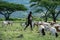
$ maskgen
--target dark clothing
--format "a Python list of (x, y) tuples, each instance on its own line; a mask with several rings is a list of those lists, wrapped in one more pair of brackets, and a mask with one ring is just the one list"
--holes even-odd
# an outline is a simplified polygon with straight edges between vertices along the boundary
[(32, 31), (32, 23), (33, 22), (29, 21), (24, 30), (30, 25)]
[(30, 14), (29, 13), (28, 18), (27, 24), (24, 30), (30, 25), (32, 31), (32, 15)]

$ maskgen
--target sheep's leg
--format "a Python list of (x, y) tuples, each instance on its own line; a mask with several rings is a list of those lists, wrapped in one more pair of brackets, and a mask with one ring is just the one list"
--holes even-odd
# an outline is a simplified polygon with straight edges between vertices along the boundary
[(58, 35), (59, 34), (55, 33), (55, 36), (58, 37)]
[(44, 29), (42, 29), (42, 30), (42, 34), (44, 37), (45, 33)]

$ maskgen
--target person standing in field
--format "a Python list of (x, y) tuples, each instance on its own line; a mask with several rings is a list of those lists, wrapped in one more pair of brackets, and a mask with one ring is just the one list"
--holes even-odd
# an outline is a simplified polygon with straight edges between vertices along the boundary
[(27, 23), (26, 27), (23, 29), (26, 30), (26, 29), (30, 24), (31, 30), (33, 30), (32, 27), (32, 12), (30, 11), (29, 15), (28, 13)]

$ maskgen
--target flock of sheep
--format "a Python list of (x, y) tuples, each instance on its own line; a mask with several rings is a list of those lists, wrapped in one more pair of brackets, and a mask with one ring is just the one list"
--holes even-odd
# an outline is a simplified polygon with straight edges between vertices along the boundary
[[(50, 34), (55, 36), (58, 37), (58, 31), (60, 31), (60, 24), (59, 23), (49, 22), (45, 22), (41, 21), (35, 22), (36, 21), (32, 22), (33, 29), (36, 25), (39, 29), (38, 30), (40, 34), (45, 35), (47, 31), (51, 33)], [(27, 23), (23, 23), (20, 25), (25, 26), (26, 26)]]
[[(38, 21), (39, 22), (33, 21), (35, 22), (32, 22), (33, 29), (35, 26), (39, 27), (38, 32), (43, 35), (45, 35), (47, 31), (51, 33), (53, 35), (57, 37), (58, 37), (58, 32), (59, 29), (60, 31), (60, 24), (52, 22), (48, 22)], [(13, 21), (3, 21), (2, 24), (2, 26), (8, 25), (12, 25), (13, 23)], [(26, 24), (25, 22), (20, 25), (22, 26), (26, 26), (27, 22)], [(58, 28), (58, 29), (57, 31), (57, 26)]]

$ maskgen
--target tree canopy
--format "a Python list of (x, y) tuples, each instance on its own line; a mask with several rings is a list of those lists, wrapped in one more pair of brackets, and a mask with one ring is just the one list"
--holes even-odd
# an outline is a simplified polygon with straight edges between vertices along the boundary
[(26, 11), (27, 9), (24, 5), (20, 4), (9, 3), (4, 1), (0, 1), (0, 14), (4, 15), (5, 19), (5, 20), (9, 20), (10, 15), (15, 11)]
[(0, 1), (0, 10), (4, 11), (3, 10), (5, 9), (10, 11), (14, 10), (15, 11), (24, 11), (28, 9), (24, 6), (25, 5), (19, 4), (10, 3), (6, 2)]
[[(48, 14), (49, 16), (51, 14), (54, 22), (55, 22), (57, 17), (60, 13), (60, 11), (57, 12), (59, 13), (55, 13), (57, 6), (60, 6), (60, 0), (33, 0), (29, 1), (32, 3), (33, 2), (36, 4), (32, 4), (31, 7), (36, 6), (34, 7), (38, 7), (38, 6), (43, 8), (43, 7), (47, 10), (45, 15), (46, 19)], [(49, 14), (47, 13), (50, 12)]]

